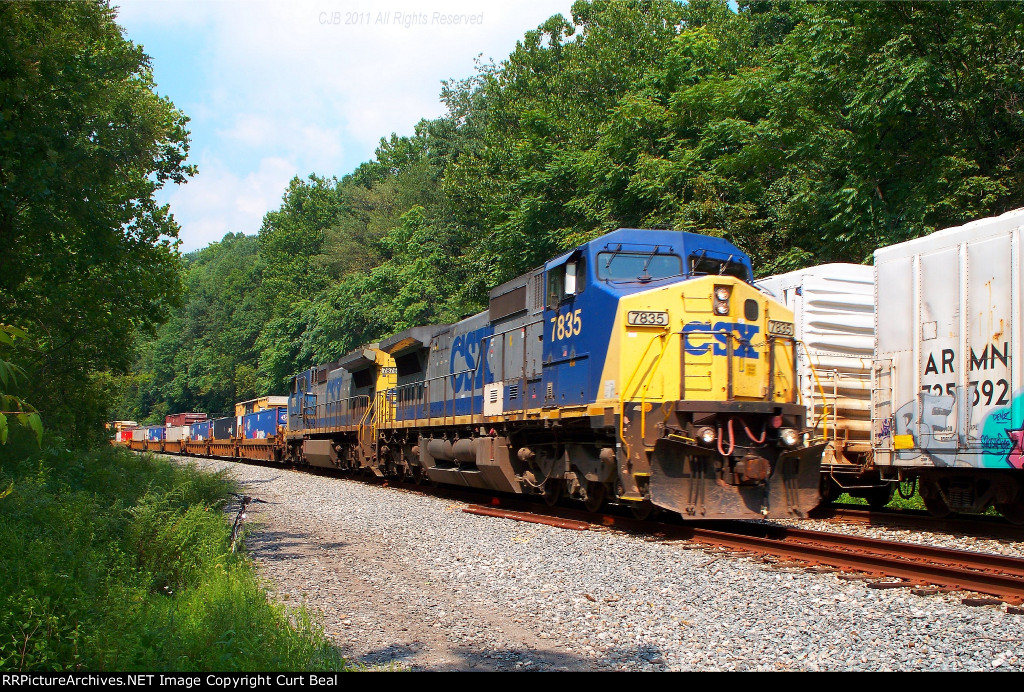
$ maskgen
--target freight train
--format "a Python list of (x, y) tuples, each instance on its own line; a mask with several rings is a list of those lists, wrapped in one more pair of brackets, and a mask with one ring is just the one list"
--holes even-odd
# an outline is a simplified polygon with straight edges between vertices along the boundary
[(928, 511), (937, 516), (981, 512), (992, 506), (1013, 523), (1024, 523), (1024, 373), (1015, 363), (1024, 363), (1024, 339), (1021, 328), (1024, 208), (877, 250), (873, 268), (848, 265), (825, 265), (759, 281), (758, 285), (793, 309), (800, 350), (799, 374), (810, 424), (829, 442), (823, 460), (823, 497), (832, 497), (841, 489), (868, 499), (874, 506), (886, 503), (897, 483), (916, 485)]
[[(629, 507), (639, 517), (661, 508), (694, 519), (803, 517), (818, 504), (821, 448), (806, 436), (806, 410), (799, 398), (793, 312), (753, 287), (750, 257), (722, 238), (672, 231), (619, 229), (582, 245), (490, 291), (487, 310), (454, 323), (419, 326), (366, 345), (334, 361), (309, 368), (293, 377), (282, 423), (260, 441), (243, 438), (237, 429), (216, 431), (217, 421), (194, 425), (179, 445), (181, 452), (266, 459), (540, 496), (551, 505), (569, 497), (596, 511), (608, 502)], [(133, 448), (164, 448), (169, 441), (132, 441)]]

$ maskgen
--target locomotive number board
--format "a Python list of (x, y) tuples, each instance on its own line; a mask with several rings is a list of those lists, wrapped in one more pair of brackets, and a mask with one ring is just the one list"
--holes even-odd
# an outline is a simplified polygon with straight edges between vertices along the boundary
[(627, 325), (632, 326), (652, 326), (665, 327), (669, 325), (669, 316), (668, 312), (662, 311), (628, 311), (627, 316)]
[(795, 332), (795, 328), (793, 323), (773, 320), (768, 320), (768, 333), (773, 335), (786, 336), (794, 336)]

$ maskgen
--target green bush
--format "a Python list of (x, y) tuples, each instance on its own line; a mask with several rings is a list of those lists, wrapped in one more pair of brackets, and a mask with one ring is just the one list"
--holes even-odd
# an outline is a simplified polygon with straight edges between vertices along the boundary
[(161, 460), (114, 449), (77, 453), (53, 448), (21, 456), (16, 443), (0, 452), (4, 487), (13, 480), (13, 493), (0, 501), (0, 670), (253, 670), (338, 669), (345, 665), (306, 611), (286, 611), (283, 606), (269, 602), (247, 557), (229, 552), (230, 526), (223, 509), (232, 484), (223, 476), (175, 466)]

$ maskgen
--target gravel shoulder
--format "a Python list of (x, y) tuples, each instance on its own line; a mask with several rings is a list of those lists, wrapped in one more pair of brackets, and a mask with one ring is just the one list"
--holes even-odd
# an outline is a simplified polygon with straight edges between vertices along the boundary
[(281, 469), (197, 459), (199, 468), (228, 471), (252, 495), (273, 504), (252, 504), (247, 525), (247, 546), (274, 597), (290, 605), (304, 604), (321, 617), (326, 632), (348, 659), (365, 665), (431, 670), (1024, 670), (1024, 616), (1007, 614), (1001, 606), (965, 607), (957, 595), (917, 596), (906, 590), (878, 590), (828, 574), (774, 568), (755, 558), (740, 558), (605, 530), (578, 532), (462, 513), (463, 504), (382, 487)]

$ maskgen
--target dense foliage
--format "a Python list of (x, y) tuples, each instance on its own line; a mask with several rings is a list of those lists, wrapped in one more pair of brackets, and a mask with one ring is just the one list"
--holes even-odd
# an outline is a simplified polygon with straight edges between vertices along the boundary
[(305, 611), (289, 612), (269, 602), (247, 557), (228, 551), (231, 529), (222, 512), (230, 484), (225, 478), (108, 447), (82, 455), (53, 449), (0, 463), (0, 476), (14, 488), (0, 503), (0, 647), (0, 671), (34, 670), (94, 671), (275, 670), (338, 669), (345, 664)]
[(184, 163), (188, 145), (185, 116), (154, 91), (148, 56), (124, 37), (105, 1), (69, 3), (0, 2), (0, 312), (0, 322), (23, 329), (27, 337), (16, 347), (0, 342), (0, 357), (26, 372), (16, 393), (39, 408), (48, 426), (79, 438), (98, 428), (105, 415), (99, 373), (125, 370), (131, 364), (135, 334), (166, 321), (170, 306), (180, 295), (180, 265), (175, 249), (178, 229), (166, 207), (157, 206), (153, 194), (167, 182), (180, 183), (194, 171)]
[(445, 116), (420, 123), (413, 136), (383, 139), (374, 159), (344, 177), (293, 179), (279, 209), (267, 215), (255, 241), (233, 236), (191, 257), (189, 305), (143, 352), (121, 414), (133, 417), (171, 409), (226, 410), (232, 397), (284, 392), (288, 374), (409, 326), (452, 321), (485, 307), (486, 290), (542, 262), (558, 251), (619, 227), (673, 228), (725, 236), (752, 254), (760, 275), (831, 261), (869, 262), (872, 249), (1024, 205), (1024, 10), (1022, 2), (740, 2), (734, 10), (724, 0), (577, 2), (570, 18), (554, 17), (526, 34), (506, 61), (478, 65), (474, 76), (444, 85)]

